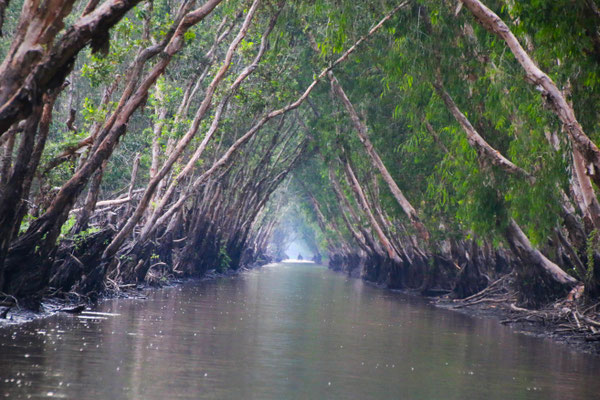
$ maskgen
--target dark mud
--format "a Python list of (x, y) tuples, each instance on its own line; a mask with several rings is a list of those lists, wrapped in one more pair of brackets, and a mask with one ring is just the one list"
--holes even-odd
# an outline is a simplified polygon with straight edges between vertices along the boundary
[(515, 332), (541, 338), (546, 338), (560, 344), (565, 345), (574, 350), (600, 356), (600, 336), (591, 332), (584, 332), (585, 328), (582, 322), (579, 329), (571, 320), (570, 316), (575, 308), (565, 307), (558, 304), (543, 310), (529, 310), (532, 312), (515, 311), (511, 306), (511, 302), (497, 303), (482, 303), (464, 306), (458, 301), (446, 298), (431, 299), (431, 304), (441, 308), (455, 311), (475, 317), (484, 318), (494, 318), (504, 325), (511, 327)]
[[(575, 350), (600, 356), (600, 304), (587, 304), (583, 301), (582, 286), (574, 288), (567, 298), (563, 296), (536, 302), (523, 295), (523, 290), (519, 286), (519, 279), (510, 266), (516, 261), (506, 254), (495, 252), (482, 253), (476, 249), (471, 252), (479, 256), (470, 258), (471, 262), (461, 262), (465, 267), (458, 271), (449, 260), (461, 258), (456, 257), (434, 258), (434, 269), (408, 263), (394, 266), (372, 257), (355, 254), (335, 254), (329, 261), (329, 269), (366, 282), (381, 288), (429, 299), (432, 305), (477, 317), (498, 319), (500, 323), (512, 327), (514, 331), (537, 337), (547, 338), (555, 342), (564, 344)], [(479, 281), (482, 276), (486, 277), (484, 285)], [(417, 273), (428, 269), (428, 274)]]
[(196, 281), (207, 281), (222, 278), (232, 277), (255, 268), (259, 268), (263, 265), (255, 265), (251, 267), (243, 267), (236, 270), (229, 270), (223, 273), (219, 273), (214, 270), (209, 270), (201, 277), (173, 278), (159, 284), (147, 284), (127, 285), (118, 291), (106, 291), (92, 299), (72, 293), (68, 298), (60, 298), (49, 293), (42, 299), (39, 311), (34, 311), (25, 306), (20, 304), (17, 299), (15, 304), (4, 306), (0, 306), (0, 329), (6, 328), (30, 322), (39, 319), (49, 317), (58, 313), (79, 313), (87, 311), (93, 311), (97, 305), (107, 300), (119, 298), (120, 299), (146, 299), (150, 291), (166, 288), (179, 286), (187, 282)]

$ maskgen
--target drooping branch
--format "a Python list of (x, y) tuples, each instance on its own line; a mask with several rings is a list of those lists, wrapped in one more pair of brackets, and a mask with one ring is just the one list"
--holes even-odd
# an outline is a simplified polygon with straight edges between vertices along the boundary
[(409, 218), (415, 228), (421, 239), (427, 241), (429, 237), (427, 230), (420, 220), (416, 210), (404, 195), (389, 172), (370, 140), (368, 136), (367, 127), (360, 119), (353, 105), (347, 96), (345, 92), (332, 72), (329, 72), (328, 76), (335, 93), (341, 101), (350, 117), (353, 125), (359, 137), (359, 139), (365, 148), (372, 162), (379, 172), (386, 183), (392, 194), (404, 212)]
[(480, 23), (489, 31), (504, 40), (525, 72), (528, 81), (540, 91), (550, 107), (560, 119), (569, 138), (573, 144), (580, 152), (583, 157), (592, 168), (590, 175), (593, 181), (600, 187), (600, 150), (594, 142), (587, 136), (577, 118), (573, 109), (551, 78), (538, 67), (534, 61), (523, 48), (514, 34), (501, 18), (478, 0), (460, 0), (471, 12)]
[(191, 141), (195, 135), (203, 118), (212, 104), (213, 96), (218, 86), (225, 77), (230, 66), (234, 55), (239, 45), (248, 32), (251, 23), (259, 4), (259, 0), (254, 1), (238, 34), (232, 42), (226, 54), (224, 62), (206, 91), (205, 96), (190, 127), (162, 167), (150, 181), (133, 215), (115, 237), (111, 243), (104, 251), (104, 257), (108, 258), (115, 254), (125, 240), (131, 233), (143, 215), (153, 196), (159, 181), (163, 179)]
[(270, 112), (261, 118), (225, 152), (225, 154), (214, 163), (209, 169), (196, 179), (189, 189), (184, 193), (180, 197), (157, 221), (150, 230), (148, 230), (145, 236), (147, 238), (156, 229), (163, 224), (174, 215), (190, 196), (214, 173), (226, 165), (232, 156), (236, 153), (239, 148), (253, 137), (268, 122), (273, 119), (290, 111), (297, 109), (309, 96), (312, 91), (320, 81), (325, 77), (328, 72), (348, 58), (358, 47), (363, 42), (376, 32), (398, 11), (410, 2), (407, 1), (400, 4), (387, 14), (374, 26), (364, 35), (360, 38), (338, 58), (327, 67), (323, 69), (296, 100), (279, 109)]

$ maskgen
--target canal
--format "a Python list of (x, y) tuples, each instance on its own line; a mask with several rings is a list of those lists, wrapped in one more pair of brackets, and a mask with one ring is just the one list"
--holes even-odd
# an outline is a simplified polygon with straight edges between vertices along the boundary
[(19, 326), (0, 329), (0, 397), (12, 398), (121, 399), (358, 399), (483, 399), (598, 399), (600, 395), (600, 358), (571, 351), (564, 346), (545, 340), (516, 333), (492, 319), (476, 318), (433, 307), (420, 299), (379, 289), (312, 264), (275, 264), (231, 278), (192, 283), (151, 292), (147, 300), (121, 299), (104, 302), (94, 310), (96, 314), (54, 316)]

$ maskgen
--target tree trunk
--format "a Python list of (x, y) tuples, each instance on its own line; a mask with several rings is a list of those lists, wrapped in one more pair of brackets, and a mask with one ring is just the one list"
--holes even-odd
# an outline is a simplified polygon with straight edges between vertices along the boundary
[(416, 230), (420, 238), (425, 241), (428, 241), (429, 235), (425, 227), (420, 221), (417, 212), (404, 195), (385, 166), (371, 142), (368, 136), (367, 127), (360, 119), (357, 112), (331, 70), (328, 76), (335, 93), (342, 102), (351, 119), (353, 125), (358, 135), (370, 158), (372, 163), (380, 173), (394, 197), (404, 212), (409, 218)]
[(18, 233), (22, 221), (29, 209), (29, 204), (27, 200), (29, 198), (32, 184), (42, 156), (49, 133), (52, 120), (53, 112), (55, 103), (59, 95), (66, 86), (65, 84), (51, 92), (44, 95), (44, 103), (38, 129), (37, 140), (32, 152), (29, 156), (29, 161), (27, 167), (27, 171), (22, 182), (22, 199), (15, 214), (14, 224), (12, 238), (16, 237)]
[(504, 21), (488, 8), (480, 0), (461, 0), (481, 24), (489, 31), (504, 40), (526, 73), (527, 80), (536, 86), (563, 124), (564, 128), (575, 148), (580, 152), (584, 159), (591, 166), (590, 177), (600, 188), (600, 150), (596, 145), (585, 133), (575, 115), (574, 111), (556, 85), (548, 75), (541, 71), (534, 61), (524, 49)]
[(1, 162), (0, 173), (0, 186), (4, 187), (8, 181), (12, 165), (12, 161), (14, 148), (17, 134), (18, 130), (17, 128), (13, 128), (4, 135), (8, 137), (7, 138), (3, 146), (3, 154)]
[(575, 148), (573, 148), (573, 164), (575, 184), (579, 190), (581, 197), (578, 202), (580, 208), (584, 216), (592, 227), (600, 232), (600, 205), (596, 196), (595, 192), (588, 175), (586, 173), (586, 169), (585, 162), (580, 152)]
[(515, 221), (511, 219), (505, 231), (505, 236), (512, 250), (519, 258), (523, 264), (517, 271), (520, 279), (517, 283), (522, 289), (521, 293), (525, 296), (525, 300), (535, 306), (541, 305), (547, 302), (564, 296), (577, 284), (577, 280), (565, 272), (558, 266), (545, 257), (541, 252), (533, 247), (529, 240)]
[(213, 96), (218, 86), (225, 76), (230, 66), (236, 50), (248, 31), (250, 27), (251, 22), (258, 7), (259, 0), (254, 1), (238, 34), (231, 44), (227, 52), (223, 64), (213, 79), (206, 92), (203, 100), (190, 127), (184, 136), (179, 142), (173, 152), (157, 174), (151, 179), (133, 215), (127, 222), (106, 249), (104, 253), (104, 258), (109, 258), (116, 254), (123, 242), (128, 237), (142, 217), (152, 198), (160, 180), (164, 178), (170, 170), (172, 166), (181, 155), (196, 133), (202, 120), (212, 104)]
[[(347, 228), (361, 249), (368, 253), (372, 252), (375, 250), (370, 248), (361, 232), (355, 228), (354, 223), (359, 224), (360, 221), (354, 210), (353, 210), (341, 188), (338, 179), (332, 166), (330, 164), (329, 169), (329, 179), (337, 199), (338, 199), (338, 205), (340, 209), (342, 218), (344, 221)], [(355, 222), (351, 221), (350, 218), (351, 216)]]
[[(0, 69), (0, 80), (3, 84), (0, 94), (0, 135), (4, 133), (12, 124), (27, 117), (36, 103), (41, 101), (41, 95), (48, 90), (61, 86), (72, 67), (77, 54), (87, 45), (92, 43), (93, 51), (97, 49), (96, 38), (107, 38), (109, 29), (113, 26), (132, 8), (141, 0), (108, 0), (89, 14), (79, 19), (52, 45), (53, 40), (63, 26), (63, 20), (70, 12), (73, 0), (54, 0), (40, 3), (34, 0), (27, 0), (24, 5), (16, 35), (11, 48)], [(41, 4), (36, 10), (35, 3)]]
[(42, 113), (43, 105), (37, 105), (27, 120), (22, 134), (16, 159), (9, 178), (3, 189), (0, 199), (0, 291), (2, 291), (3, 281), (4, 262), (13, 234), (17, 216), (16, 212), (22, 200), (23, 190), (23, 185), (28, 172), (29, 159), (33, 151), (38, 125)]
[[(527, 294), (527, 299), (538, 305), (544, 301), (548, 301), (553, 295), (560, 296), (567, 289), (575, 285), (577, 281), (549, 260), (538, 250), (533, 247), (527, 237), (512, 218), (505, 231), (505, 236), (513, 251), (519, 258), (523, 264), (517, 271), (523, 276), (525, 281), (519, 283), (526, 283), (527, 279), (538, 277), (528, 274), (531, 267), (539, 272), (540, 285), (533, 285), (528, 289), (521, 292)], [(526, 178), (531, 182), (534, 182), (534, 178), (505, 158), (482, 138), (472, 126), (468, 120), (458, 108), (451, 97), (445, 90), (439, 76), (434, 85), (435, 89), (443, 100), (449, 110), (461, 125), (469, 138), (469, 143), (477, 152), (480, 164), (490, 163), (499, 167), (511, 174), (517, 174)], [(538, 289), (539, 293), (529, 293), (534, 287)]]
[(436, 80), (433, 84), (436, 92), (444, 102), (447, 108), (466, 133), (468, 142), (476, 151), (480, 160), (489, 162), (510, 174), (518, 175), (530, 181), (533, 181), (533, 177), (521, 168), (517, 166), (488, 144), (485, 140), (475, 129), (467, 118), (460, 110), (452, 98), (445, 89), (441, 77), (438, 76)]
[(369, 219), (371, 227), (374, 229), (381, 244), (384, 248), (389, 258), (399, 264), (403, 263), (400, 257), (396, 252), (393, 246), (383, 231), (383, 230), (377, 221), (373, 213), (360, 184), (352, 168), (346, 159), (343, 164), (350, 183), (353, 190), (356, 195), (363, 210)]
[(84, 205), (81, 209), (75, 225), (72, 231), (73, 234), (77, 234), (88, 229), (89, 219), (90, 219), (96, 207), (104, 170), (106, 166), (106, 162), (104, 162), (100, 168), (94, 173), (85, 201)]
[(409, 2), (404, 2), (387, 14), (366, 34), (359, 38), (354, 44), (332, 63), (321, 71), (296, 100), (279, 109), (270, 112), (261, 118), (243, 135), (232, 144), (222, 157), (215, 161), (211, 167), (193, 182), (189, 189), (184, 193), (180, 197), (156, 222), (149, 230), (144, 229), (145, 233), (143, 236), (148, 237), (158, 227), (163, 225), (184, 203), (191, 195), (196, 190), (214, 173), (226, 165), (239, 148), (255, 136), (266, 123), (273, 119), (296, 109), (306, 101), (312, 91), (320, 81), (328, 72), (348, 58), (358, 47), (364, 41), (380, 29), (383, 24), (393, 16), (393, 14), (406, 5)]
[[(100, 133), (89, 157), (79, 170), (63, 185), (44, 214), (30, 225), (28, 230), (15, 244), (15, 251), (21, 253), (27, 248), (33, 249), (37, 245), (41, 255), (49, 253), (54, 246), (62, 225), (68, 216), (68, 212), (83, 189), (91, 176), (112, 153), (120, 137), (125, 134), (130, 117), (140, 106), (144, 102), (149, 90), (166, 68), (172, 58), (183, 46), (185, 32), (192, 26), (199, 22), (211, 12), (222, 0), (208, 0), (203, 6), (186, 14), (181, 20), (163, 51), (165, 55), (153, 67), (142, 82), (131, 96), (126, 93), (122, 96), (123, 106), (118, 108)], [(90, 16), (99, 13), (106, 8), (106, 2), (89, 16), (86, 20), (94, 19)], [(0, 126), (2, 122), (2, 114), (0, 110)], [(134, 89), (130, 87), (125, 91)], [(136, 82), (131, 82), (131, 86)]]

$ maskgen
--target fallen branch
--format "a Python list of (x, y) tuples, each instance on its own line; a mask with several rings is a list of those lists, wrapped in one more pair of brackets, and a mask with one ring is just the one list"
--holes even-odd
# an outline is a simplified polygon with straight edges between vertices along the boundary
[(78, 305), (74, 307), (60, 309), (60, 310), (57, 311), (73, 314), (78, 314), (84, 311), (86, 307), (86, 306), (82, 304), (83, 305)]
[(488, 302), (491, 303), (505, 303), (509, 301), (509, 297), (505, 297), (503, 298), (486, 298), (477, 300), (472, 302), (461, 304), (454, 306), (455, 309), (460, 308), (462, 308), (474, 305)]
[[(133, 198), (128, 196), (128, 197), (114, 199), (112, 200), (108, 200), (100, 201), (96, 203), (96, 207), (110, 207), (118, 205), (121, 205), (130, 202)], [(144, 191), (144, 189), (136, 189), (130, 193), (135, 194), (140, 193)], [(71, 209), (70, 213), (75, 213), (79, 212), (83, 209), (81, 208)]]
[(4, 304), (6, 304), (6, 303), (6, 299), (8, 299), (12, 300), (13, 303), (11, 303), (7, 304), (11, 306), (14, 305), (19, 309), (20, 309), (18, 301), (14, 296), (7, 294), (3, 292), (0, 292), (0, 296), (4, 296), (5, 297)]
[(4, 310), (0, 313), (0, 319), (6, 319), (8, 314), (8, 313), (12, 307), (12, 305), (10, 305)]

